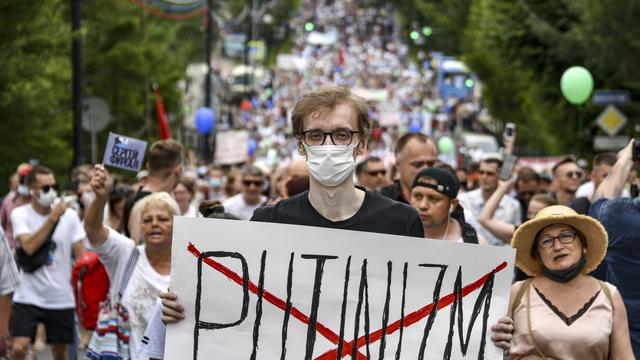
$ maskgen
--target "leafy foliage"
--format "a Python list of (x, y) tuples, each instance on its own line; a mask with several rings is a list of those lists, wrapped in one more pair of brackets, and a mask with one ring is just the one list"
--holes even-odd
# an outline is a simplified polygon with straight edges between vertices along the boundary
[[(45, 165), (52, 167), (59, 177), (64, 177), (72, 164), (73, 116), (71, 109), (71, 41), (70, 2), (62, 0), (35, 1), (0, 1), (0, 21), (3, 25), (0, 40), (3, 46), (0, 56), (0, 118), (0, 135), (1, 149), (0, 178), (7, 179), (19, 163), (35, 158)], [(179, 22), (168, 21), (145, 14), (131, 3), (124, 1), (84, 1), (82, 25), (84, 82), (82, 95), (103, 97), (110, 106), (113, 122), (109, 125), (108, 130), (142, 137), (152, 141), (157, 134), (154, 110), (156, 105), (150, 87), (152, 82), (158, 83), (168, 113), (177, 113), (181, 94), (176, 85), (189, 62), (204, 59), (204, 36), (201, 30), (202, 18)], [(148, 106), (152, 127), (145, 130), (145, 89), (148, 85)], [(85, 132), (85, 158), (90, 159), (90, 135)], [(104, 146), (108, 131), (100, 133), (98, 145), (99, 154)]]
[[(629, 89), (634, 100), (640, 95), (640, 68), (637, 63), (637, 56), (640, 52), (640, 27), (637, 22), (640, 11), (639, 1), (605, 0), (535, 0), (457, 0), (453, 1), (431, 0), (420, 0), (411, 3), (398, 0), (402, 17), (411, 21), (425, 21), (420, 24), (434, 27), (434, 34), (426, 46), (429, 50), (436, 50), (459, 56), (477, 73), (483, 84), (483, 99), (496, 119), (500, 121), (515, 121), (518, 125), (519, 144), (531, 152), (551, 154), (574, 152), (579, 142), (584, 150), (591, 147), (591, 138), (600, 131), (593, 121), (604, 108), (587, 103), (577, 110), (563, 99), (559, 86), (561, 74), (570, 66), (581, 65), (590, 70), (594, 78), (596, 89)], [(631, 120), (640, 114), (640, 105), (637, 101), (621, 109)], [(583, 115), (585, 131), (577, 133), (577, 114)], [(634, 131), (632, 122), (624, 131), (631, 136)]]

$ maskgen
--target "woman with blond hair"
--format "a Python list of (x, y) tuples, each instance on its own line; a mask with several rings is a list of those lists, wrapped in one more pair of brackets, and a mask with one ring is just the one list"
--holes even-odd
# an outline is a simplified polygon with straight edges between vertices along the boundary
[(171, 266), (171, 253), (173, 217), (180, 214), (180, 210), (174, 199), (166, 192), (153, 193), (141, 200), (141, 236), (144, 244), (137, 246), (132, 240), (103, 224), (103, 209), (109, 198), (109, 176), (102, 165), (96, 165), (90, 184), (96, 196), (89, 208), (85, 217), (86, 245), (97, 253), (106, 270), (110, 280), (109, 296), (112, 301), (117, 299), (127, 310), (131, 329), (131, 338), (129, 342), (131, 359), (139, 359), (138, 350), (147, 324), (156, 306), (160, 292), (168, 289)]

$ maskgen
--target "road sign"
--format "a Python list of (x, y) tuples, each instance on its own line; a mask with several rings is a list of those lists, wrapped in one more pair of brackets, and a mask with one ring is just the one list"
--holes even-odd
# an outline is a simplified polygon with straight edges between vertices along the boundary
[(98, 132), (103, 130), (108, 124), (111, 119), (110, 110), (108, 105), (102, 98), (96, 97), (88, 97), (83, 99), (82, 110), (82, 127), (85, 131), (92, 132), (90, 131)]
[(594, 139), (594, 150), (601, 151), (616, 151), (621, 149), (625, 147), (630, 142), (629, 136), (624, 135), (622, 136), (596, 136)]
[(264, 62), (266, 58), (266, 48), (264, 40), (252, 40), (247, 43), (249, 52), (249, 56), (251, 60), (258, 62)]
[(233, 34), (228, 34), (224, 36), (224, 51), (227, 56), (237, 58), (243, 58), (245, 49), (245, 44), (247, 36), (241, 33), (235, 33), (237, 34), (231, 33)]
[(627, 117), (614, 106), (610, 105), (597, 117), (596, 122), (600, 127), (603, 130), (610, 136), (616, 135), (627, 123)]
[(592, 100), (593, 104), (598, 105), (624, 105), (630, 103), (630, 92), (627, 90), (596, 90), (592, 96)]

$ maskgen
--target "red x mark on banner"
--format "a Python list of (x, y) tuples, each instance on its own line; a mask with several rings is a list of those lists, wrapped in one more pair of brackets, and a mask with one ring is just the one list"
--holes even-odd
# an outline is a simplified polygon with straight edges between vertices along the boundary
[[(456, 297), (455, 293), (450, 293), (439, 300), (437, 304), (431, 303), (405, 316), (404, 320), (398, 320), (390, 324), (386, 329), (385, 333), (389, 335), (400, 329), (401, 323), (406, 328), (418, 322), (428, 316), (436, 307), (439, 310), (452, 304)], [(229, 268), (210, 258), (204, 258), (203, 262), (224, 275), (231, 280), (241, 286), (243, 283), (243, 278), (238, 274)], [(462, 296), (465, 297), (485, 284), (492, 272), (497, 273), (506, 268), (507, 263), (503, 262), (494, 269), (477, 280), (466, 285), (462, 289)], [(337, 334), (319, 322), (316, 323), (316, 331), (336, 346), (340, 340)], [(354, 343), (358, 349), (365, 345), (366, 338), (363, 336), (355, 340), (348, 342), (342, 341), (343, 347), (341, 357), (344, 357), (352, 353)], [(280, 309), (284, 311), (286, 306), (286, 302), (265, 289), (263, 289), (263, 299)], [(293, 306), (291, 308), (291, 316), (297, 319), (304, 324), (309, 325), (309, 317)], [(334, 349), (324, 353), (314, 360), (330, 360), (336, 358), (338, 349)], [(383, 332), (381, 328), (369, 334), (369, 344), (376, 342), (381, 339)], [(189, 243), (187, 250), (197, 258), (202, 254), (193, 244)], [(257, 295), (259, 290), (255, 283), (249, 281), (248, 290)], [(358, 360), (367, 360), (366, 356), (359, 352), (357, 354)]]

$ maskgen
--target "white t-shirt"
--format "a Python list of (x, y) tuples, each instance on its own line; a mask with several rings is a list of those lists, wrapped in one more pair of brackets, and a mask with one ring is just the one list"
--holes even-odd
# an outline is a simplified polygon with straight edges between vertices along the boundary
[(576, 198), (583, 197), (591, 197), (595, 189), (595, 184), (591, 181), (590, 181), (583, 184), (577, 189), (576, 194), (575, 193)]
[(223, 202), (225, 212), (229, 213), (243, 220), (248, 220), (252, 217), (254, 210), (261, 206), (266, 201), (266, 197), (261, 195), (260, 202), (255, 205), (250, 205), (245, 202), (242, 192), (231, 197)]
[[(481, 225), (477, 220), (485, 204), (480, 188), (475, 190), (461, 194), (458, 197), (460, 203), (464, 209), (465, 221), (473, 226), (476, 230), (478, 234), (486, 239), (490, 245), (503, 246), (509, 246), (488, 230)], [(505, 195), (501, 200), (494, 214), (494, 218), (503, 222), (518, 226), (521, 222), (521, 210), (520, 203), (509, 195)]]
[(202, 217), (194, 203), (189, 204), (187, 211), (181, 216), (190, 217)]
[[(130, 353), (133, 360), (142, 359), (138, 353), (144, 332), (155, 308), (159, 293), (168, 289), (170, 276), (157, 273), (150, 264), (146, 254), (144, 245), (139, 245), (140, 254), (133, 272), (123, 295), (122, 302), (129, 312), (131, 329)], [(88, 241), (85, 242), (86, 246), (94, 250), (104, 265), (110, 280), (110, 297), (115, 301), (121, 282), (124, 270), (134, 247), (134, 241), (110, 228), (109, 234), (105, 242), (99, 247), (92, 247)]]
[[(61, 217), (53, 234), (52, 239), (56, 246), (52, 254), (51, 262), (42, 266), (33, 273), (20, 272), (20, 284), (14, 293), (13, 301), (17, 303), (32, 305), (47, 309), (69, 309), (75, 307), (73, 291), (71, 284), (72, 252), (74, 243), (82, 240), (85, 236), (84, 230), (77, 214), (74, 210), (68, 208)], [(31, 204), (26, 204), (14, 209), (11, 214), (11, 219), (15, 238), (24, 235), (30, 235), (36, 233), (48, 219), (48, 215), (41, 215), (34, 210)]]

